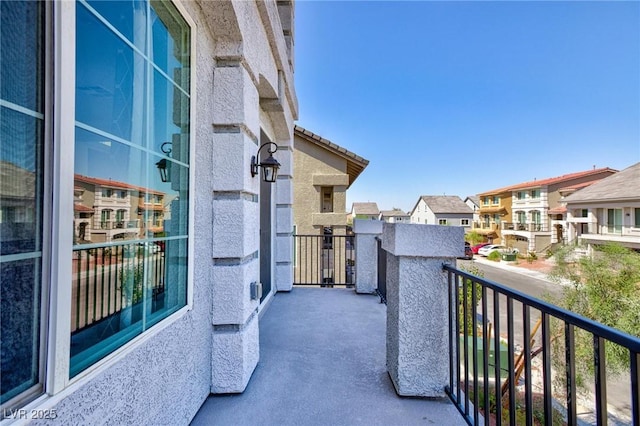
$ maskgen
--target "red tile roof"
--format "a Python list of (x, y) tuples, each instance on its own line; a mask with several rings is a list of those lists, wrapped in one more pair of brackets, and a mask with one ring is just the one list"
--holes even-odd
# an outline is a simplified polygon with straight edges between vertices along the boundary
[(549, 214), (562, 214), (567, 212), (567, 210), (566, 206), (560, 206), (553, 208), (548, 211)]
[(74, 211), (81, 212), (93, 212), (95, 211), (91, 208), (83, 205), (82, 204), (74, 203)]
[(162, 195), (166, 194), (163, 192), (150, 189), (133, 185), (123, 182), (113, 180), (109, 179), (103, 179), (84, 176), (79, 174), (75, 174), (74, 178), (76, 182), (82, 182), (111, 188), (115, 188), (132, 190), (139, 191), (144, 193)]
[(532, 188), (559, 183), (602, 173), (608, 171), (612, 174), (618, 171), (614, 169), (608, 168), (591, 169), (584, 171), (568, 174), (556, 177), (530, 181), (497, 189), (479, 194), (479, 196), (488, 195), (506, 192), (509, 192), (520, 189)]

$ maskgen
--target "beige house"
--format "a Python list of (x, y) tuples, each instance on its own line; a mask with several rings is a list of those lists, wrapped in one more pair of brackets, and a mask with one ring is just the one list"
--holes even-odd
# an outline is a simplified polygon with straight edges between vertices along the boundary
[(544, 252), (554, 243), (563, 241), (564, 227), (555, 221), (550, 224), (549, 217), (550, 213), (554, 214), (556, 208), (560, 207), (560, 202), (563, 190), (572, 187), (588, 185), (598, 181), (617, 172), (616, 170), (608, 168), (593, 169), (521, 183), (482, 193), (478, 195), (480, 199), (480, 224), (474, 224), (474, 230), (485, 235), (495, 244), (501, 244), (511, 247), (515, 247), (523, 253), (530, 252)]
[(294, 133), (294, 202), (293, 206), (295, 231), (297, 235), (321, 235), (325, 233), (325, 228), (332, 228), (333, 234), (344, 235), (347, 227), (346, 191), (370, 162), (348, 150), (299, 126), (295, 126)]
[(344, 237), (347, 230), (346, 191), (368, 164), (367, 160), (299, 126), (294, 127), (294, 178), (293, 182), (294, 198), (293, 208), (295, 241), (294, 251), (294, 284), (322, 284), (351, 283), (352, 247), (351, 241)]
[(164, 230), (165, 210), (170, 210), (170, 206), (165, 206), (165, 193), (119, 181), (103, 179), (76, 174), (74, 178), (74, 237), (78, 243), (112, 242), (116, 240), (163, 236)]

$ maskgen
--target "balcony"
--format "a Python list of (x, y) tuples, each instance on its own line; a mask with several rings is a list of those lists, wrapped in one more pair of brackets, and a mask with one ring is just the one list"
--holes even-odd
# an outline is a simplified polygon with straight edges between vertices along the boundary
[[(370, 221), (356, 221), (357, 270), (356, 291), (361, 290), (363, 280), (378, 280), (377, 292), (389, 288), (387, 307), (370, 294), (356, 294), (351, 289), (295, 288), (289, 293), (278, 293), (260, 321), (260, 361), (246, 390), (240, 395), (210, 395), (194, 419), (192, 424), (255, 424), (257, 418), (263, 424), (486, 424), (483, 415), (491, 412), (489, 424), (522, 424), (543, 418), (545, 424), (594, 422), (600, 424), (623, 422), (640, 425), (640, 399), (639, 386), (640, 340), (495, 283), (480, 279), (457, 269), (447, 257), (457, 255), (456, 245), (447, 247), (447, 242), (462, 237), (462, 229), (384, 224), (384, 231), (375, 239), (376, 227), (360, 227), (360, 222), (370, 226)], [(608, 412), (605, 348), (612, 341), (630, 353), (630, 366), (623, 378), (630, 379), (628, 411), (623, 414)], [(593, 335), (594, 365), (594, 408), (588, 408), (576, 397), (574, 339), (578, 332)], [(566, 366), (552, 364), (553, 343), (559, 330), (563, 330), (562, 340), (566, 346)], [(561, 374), (568, 378), (566, 391), (557, 393), (551, 379)], [(489, 406), (489, 398), (481, 399), (479, 395), (496, 394), (498, 388), (504, 405)], [(429, 398), (402, 382), (420, 386), (428, 381), (427, 391), (441, 396)], [(366, 245), (381, 243), (373, 253)]]
[(397, 395), (387, 372), (386, 361), (386, 308), (375, 295), (359, 295), (348, 289), (295, 288), (291, 293), (278, 293), (260, 321), (260, 361), (245, 392), (241, 394), (210, 396), (203, 405), (191, 425), (247, 425), (254, 424), (277, 425), (348, 425), (353, 424), (376, 425), (412, 424), (453, 425), (466, 425), (464, 419), (448, 399), (404, 398)]
[[(524, 223), (502, 222), (502, 231), (512, 231), (535, 232), (549, 232), (549, 226), (545, 223)], [(506, 235), (509, 232), (505, 232)]]
[(130, 230), (139, 228), (138, 220), (132, 220), (128, 221), (120, 220), (109, 220), (105, 221), (101, 221), (96, 224), (93, 229), (98, 230), (109, 230), (126, 229)]

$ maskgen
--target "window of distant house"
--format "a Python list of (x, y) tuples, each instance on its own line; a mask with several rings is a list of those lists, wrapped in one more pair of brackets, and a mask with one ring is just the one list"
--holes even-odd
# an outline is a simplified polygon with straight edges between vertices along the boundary
[(438, 222), (439, 225), (447, 225), (447, 220), (445, 219), (439, 219)]
[(497, 205), (499, 204), (499, 200), (500, 200), (498, 196), (494, 196), (492, 199), (492, 203), (493, 205)]
[[(191, 29), (172, 2), (139, 0), (134, 2), (88, 0), (76, 3), (75, 62), (75, 155), (74, 168), (76, 174), (110, 182), (124, 189), (118, 192), (120, 199), (128, 191), (155, 194), (145, 199), (146, 209), (133, 204), (127, 212), (119, 213), (116, 219), (137, 217), (153, 226), (126, 232), (107, 226), (87, 233), (91, 240), (73, 246), (74, 272), (72, 279), (70, 376), (76, 375), (187, 304), (187, 253), (188, 233), (190, 126), (191, 90), (189, 77), (191, 56), (190, 47)], [(162, 221), (163, 212), (148, 207), (148, 202), (160, 203), (163, 198), (172, 200), (165, 208), (170, 214), (170, 220)], [(162, 182), (156, 163), (166, 160), (167, 182)], [(96, 258), (113, 273), (98, 274), (93, 266)], [(111, 188), (102, 191), (104, 197), (112, 197)], [(103, 221), (110, 219), (103, 210)]]
[(536, 199), (540, 198), (540, 189), (535, 189), (530, 191), (530, 196), (532, 199)]
[(461, 219), (461, 226), (468, 226), (469, 224), (469, 219)]
[(333, 187), (321, 187), (321, 191), (322, 211), (324, 213), (329, 212), (333, 212)]
[(581, 209), (580, 211), (580, 215), (579, 217), (587, 218), (588, 216), (588, 209)]
[(493, 220), (495, 223), (499, 223), (501, 222), (501, 218), (500, 214), (493, 214)]
[(525, 193), (522, 191), (517, 191), (516, 194), (516, 199), (519, 200), (523, 200), (525, 197)]
[(47, 234), (47, 218), (44, 213), (51, 186), (46, 177), (45, 168), (45, 123), (50, 120), (45, 102), (45, 10), (48, 2), (2, 1), (0, 17), (0, 82), (0, 173), (1, 177), (0, 210), (0, 308), (2, 326), (0, 344), (0, 403), (3, 415), (28, 400), (43, 392), (47, 324), (45, 320), (48, 302), (46, 298), (48, 281), (46, 258), (47, 249), (43, 235)]
[(607, 229), (608, 233), (615, 234), (622, 234), (622, 209), (607, 209)]
[(635, 217), (634, 225), (636, 228), (640, 228), (640, 208), (635, 208), (634, 211), (634, 219)]
[(483, 205), (487, 206), (488, 204), (489, 206), (489, 197), (483, 197), (482, 200)]

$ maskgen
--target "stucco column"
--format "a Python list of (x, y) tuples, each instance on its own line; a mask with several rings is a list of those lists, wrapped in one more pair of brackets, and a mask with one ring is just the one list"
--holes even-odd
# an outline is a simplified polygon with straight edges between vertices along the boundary
[(378, 258), (376, 237), (382, 234), (383, 228), (383, 221), (358, 219), (354, 219), (353, 228), (355, 234), (356, 274), (356, 292), (369, 294), (375, 292), (377, 288), (378, 272), (378, 267), (377, 260)]
[(257, 314), (259, 301), (251, 298), (250, 283), (259, 281), (260, 274), (259, 255), (259, 238), (260, 216), (259, 201), (260, 177), (252, 177), (250, 171), (250, 159), (258, 150), (260, 129), (258, 109), (259, 97), (250, 74), (241, 61), (228, 60), (218, 65), (214, 72), (212, 104), (213, 110), (213, 124), (211, 170), (213, 191), (212, 199), (197, 200), (203, 203), (211, 203), (213, 212), (212, 235), (213, 268), (211, 277), (212, 319), (211, 393), (236, 393), (244, 391), (259, 360), (259, 318)]
[(397, 393), (402, 396), (445, 397), (444, 388), (449, 383), (448, 302), (447, 276), (442, 270), (443, 263), (454, 264), (455, 258), (464, 254), (464, 231), (462, 227), (450, 226), (383, 223), (382, 248), (387, 251), (387, 367)]

